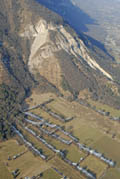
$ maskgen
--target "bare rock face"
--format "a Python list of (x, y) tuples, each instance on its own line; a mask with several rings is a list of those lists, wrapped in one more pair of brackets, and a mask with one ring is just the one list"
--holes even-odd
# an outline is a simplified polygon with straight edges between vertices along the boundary
[(68, 55), (72, 56), (76, 59), (77, 59), (79, 63), (84, 63), (85, 61), (87, 65), (91, 68), (96, 71), (97, 70), (101, 72), (104, 75), (111, 80), (113, 80), (112, 76), (101, 67), (100, 66), (94, 59), (90, 57), (88, 49), (87, 49), (82, 40), (78, 38), (76, 34), (74, 35), (67, 31), (63, 25), (55, 25), (51, 23), (48, 24), (44, 19), (40, 19), (34, 26), (31, 24), (26, 26), (23, 33), (20, 34), (21, 37), (26, 37), (29, 39), (33, 39), (31, 44), (29, 60), (28, 61), (28, 66), (30, 71), (34, 76), (37, 72), (44, 76), (48, 80), (55, 85), (55, 86), (60, 87), (61, 80), (62, 70), (59, 64), (59, 60), (60, 59), (56, 58), (56, 53), (61, 51), (61, 50), (65, 51)]
[[(111, 79), (112, 79), (112, 76), (99, 66), (94, 59), (90, 57), (89, 52), (85, 46), (82, 40), (80, 40), (77, 36), (76, 39), (68, 32), (66, 30), (63, 26), (64, 25), (58, 26), (54, 26), (51, 24), (47, 24), (44, 20), (40, 20), (36, 26), (36, 34), (35, 36), (35, 32), (31, 33), (31, 36), (35, 37), (33, 43), (32, 42), (31, 52), (29, 60), (29, 64), (30, 70), (35, 65), (34, 62), (35, 62), (40, 68), (43, 60), (44, 62), (44, 59), (48, 58), (54, 55), (54, 53), (61, 50), (62, 49), (66, 51), (69, 55), (73, 55), (75, 57), (79, 60), (80, 60), (80, 56), (84, 61), (86, 61), (89, 66), (94, 69), (98, 69), (100, 71), (107, 77)], [(39, 55), (38, 59), (36, 54), (37, 52), (40, 56)], [(37, 57), (34, 59), (35, 55)], [(52, 35), (52, 39), (51, 37)]]

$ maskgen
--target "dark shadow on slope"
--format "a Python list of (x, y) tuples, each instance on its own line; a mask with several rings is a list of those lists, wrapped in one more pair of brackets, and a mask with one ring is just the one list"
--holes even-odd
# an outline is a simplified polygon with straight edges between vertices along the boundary
[(78, 7), (74, 5), (71, 1), (72, 0), (36, 0), (36, 1), (45, 6), (51, 10), (57, 13), (64, 18), (65, 22), (66, 21), (78, 32), (82, 31), (83, 32), (88, 32), (89, 30), (86, 25), (89, 24), (96, 24), (95, 20), (90, 17), (89, 15), (84, 12)]
[(104, 45), (105, 44), (103, 44), (99, 41), (98, 41), (95, 39), (85, 34), (79, 33), (80, 40), (81, 39), (82, 39), (87, 47), (93, 50), (94, 52), (94, 46), (95, 46), (100, 49), (113, 61), (115, 61), (114, 57), (110, 55), (108, 51), (106, 49)]
[[(115, 59), (107, 52), (107, 51), (105, 47), (101, 42), (96, 40), (91, 37), (84, 34), (85, 35), (81, 34), (89, 31), (89, 30), (87, 26), (88, 24), (92, 24), (94, 25), (98, 23), (82, 10), (71, 2), (71, 0), (35, 0), (46, 7), (51, 10), (55, 12), (61, 16), (63, 17), (64, 21), (72, 27), (83, 40), (86, 44), (87, 46), (90, 40), (91, 44), (101, 49), (109, 57), (113, 60)], [(86, 36), (86, 38), (83, 37)]]

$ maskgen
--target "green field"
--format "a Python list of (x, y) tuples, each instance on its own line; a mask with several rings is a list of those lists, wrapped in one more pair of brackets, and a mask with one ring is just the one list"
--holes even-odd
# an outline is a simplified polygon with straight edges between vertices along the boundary
[(46, 147), (45, 145), (35, 138), (35, 137), (25, 130), (21, 128), (20, 128), (23, 133), (24, 137), (25, 135), (29, 141), (34, 144), (34, 146), (38, 149), (42, 149), (44, 155), (45, 154), (48, 158), (48, 159), (52, 157), (54, 154), (51, 150)]
[(97, 107), (95, 108), (99, 110), (100, 109), (101, 110), (105, 110), (106, 112), (110, 112), (110, 114), (111, 116), (120, 117), (120, 110), (114, 109), (114, 108), (109, 106), (105, 104), (102, 104), (102, 103), (90, 100), (88, 102), (93, 106)]
[(64, 144), (57, 140), (51, 138), (47, 136), (44, 136), (45, 140), (49, 142), (47, 143), (50, 143), (58, 149), (61, 150), (59, 149), (64, 150), (68, 151), (67, 152), (67, 156), (66, 157), (70, 160), (77, 163), (77, 161), (78, 163), (81, 157), (85, 157), (86, 155), (86, 154), (79, 150), (79, 148), (73, 144), (69, 145)]
[(107, 165), (103, 162), (91, 155), (89, 155), (86, 159), (81, 162), (80, 166), (84, 167), (88, 167), (86, 168), (88, 169), (95, 173), (97, 178), (99, 178), (104, 172), (107, 168)]
[(50, 115), (45, 111), (40, 108), (35, 109), (29, 111), (37, 115), (42, 117), (46, 120), (48, 120), (48, 121), (56, 124), (61, 125), (61, 121), (60, 121), (57, 119), (56, 119)]
[(33, 89), (32, 91), (32, 95), (28, 98), (26, 99), (26, 103), (30, 106), (28, 107), (32, 107), (43, 103), (47, 101), (56, 97), (55, 94), (51, 93), (46, 93), (42, 94), (44, 93), (41, 94), (37, 92), (37, 91)]
[(63, 138), (67, 140), (71, 140), (71, 138), (63, 133), (64, 132), (58, 131), (57, 130), (56, 134)]
[(48, 108), (52, 110), (52, 111), (56, 113), (64, 116), (64, 118), (68, 118), (73, 117), (73, 116), (70, 110), (69, 109), (68, 104), (66, 103), (69, 103), (61, 98), (58, 98), (56, 99), (50, 103), (48, 104), (47, 105)]
[(78, 146), (72, 145), (69, 147), (68, 146), (68, 151), (67, 158), (72, 161), (76, 163), (78, 163), (81, 157), (82, 158), (83, 158), (87, 155), (81, 151), (76, 147)]
[(104, 155), (110, 159), (111, 159), (117, 162), (117, 166), (120, 167), (120, 143), (114, 140), (107, 136), (105, 136), (103, 137), (91, 146), (96, 149), (100, 152), (104, 154)]
[[(4, 142), (0, 143), (0, 179), (12, 179), (11, 173), (12, 171), (17, 169), (18, 168), (20, 172), (20, 175), (16, 178), (20, 179), (22, 176), (23, 178), (26, 176), (33, 177), (31, 176), (36, 175), (40, 173), (41, 172), (43, 172), (49, 168), (50, 168), (49, 164), (44, 161), (39, 157), (35, 157), (30, 151), (27, 151), (27, 149), (24, 145), (20, 145), (15, 141), (17, 140), (11, 140)], [(21, 152), (23, 152), (25, 151), (27, 152), (20, 157), (14, 160), (12, 160), (8, 161), (8, 156), (12, 157), (11, 158), (15, 155)], [(8, 163), (7, 164), (7, 165), (4, 164)]]
[(49, 143), (56, 147), (58, 149), (65, 149), (69, 147), (65, 144), (60, 142), (60, 141), (46, 135), (44, 135), (44, 139)]
[(0, 179), (12, 179), (13, 178), (11, 174), (3, 162), (0, 162)]
[[(27, 150), (24, 145), (19, 146), (16, 140), (8, 140), (8, 141), (0, 143), (0, 160), (7, 160), (9, 156), (12, 157), (17, 154), (25, 151), (26, 150)], [(4, 151), (4, 155), (3, 153)]]
[(61, 177), (54, 169), (49, 169), (47, 170), (43, 173), (43, 174), (42, 178), (45, 179), (61, 179), (62, 175)]
[(54, 159), (50, 160), (51, 165), (53, 165), (55, 167), (65, 175), (71, 178), (72, 179), (85, 179), (80, 173), (80, 172), (76, 170), (72, 167), (66, 163), (56, 156)]
[(17, 159), (13, 161), (11, 161), (9, 162), (10, 168), (12, 171), (16, 169), (16, 168), (20, 169), (21, 175), (19, 177), (21, 176), (26, 177), (24, 176), (29, 176), (29, 177), (40, 173), (41, 172), (49, 168), (49, 165), (39, 157), (34, 157), (34, 156), (31, 152), (27, 152), (26, 154)]
[(103, 137), (103, 135), (98, 129), (94, 128), (93, 128), (90, 126), (85, 125), (81, 125), (79, 128), (74, 131), (74, 135), (79, 138), (81, 143), (83, 143), (87, 145), (90, 145), (98, 140), (102, 137)]
[(120, 169), (119, 168), (117, 169), (108, 169), (108, 170), (104, 176), (103, 179), (119, 179), (120, 177)]
[[(46, 112), (39, 108), (32, 111), (32, 112), (42, 116), (46, 119), (47, 119), (51, 122), (61, 125), (64, 125), (65, 129), (69, 132), (72, 132), (74, 136), (78, 137), (81, 143), (85, 144), (102, 153), (107, 157), (112, 160), (117, 162), (117, 167), (113, 169), (109, 169), (106, 173), (106, 169), (107, 165), (103, 162), (96, 158), (92, 156), (90, 156), (86, 158), (80, 163), (84, 166), (91, 170), (97, 174), (97, 177), (101, 176), (105, 171), (104, 179), (114, 179), (112, 176), (118, 176), (116, 175), (115, 174), (115, 170), (119, 177), (119, 172), (118, 168), (120, 168), (120, 158), (119, 153), (120, 149), (120, 145), (118, 141), (116, 140), (120, 138), (120, 129), (119, 124), (110, 120), (108, 120), (108, 117), (105, 117), (96, 112), (89, 108), (85, 107), (81, 105), (76, 102), (69, 102), (64, 99), (60, 98), (56, 98), (46, 106), (56, 113), (64, 115), (66, 117), (75, 116), (74, 120), (71, 121), (67, 123), (62, 124), (61, 122), (55, 119)], [(59, 141), (45, 135), (43, 135), (44, 137), (48, 142), (49, 143), (53, 145), (58, 149), (66, 150), (68, 152), (67, 153), (66, 157), (70, 160), (74, 162), (79, 162), (80, 157), (84, 158), (86, 155), (84, 152), (80, 151), (77, 147), (72, 144), (72, 145), (68, 146), (64, 144)], [(49, 161), (52, 162), (53, 166), (58, 166), (60, 167), (58, 167), (60, 171), (65, 171), (65, 165), (63, 161), (62, 161), (55, 155), (53, 159)], [(101, 109), (112, 112), (115, 116), (119, 115), (120, 112), (117, 111), (110, 107), (101, 104)], [(57, 132), (60, 136), (64, 138), (69, 140), (69, 137), (64, 135), (60, 132)], [(112, 136), (115, 132), (117, 138), (113, 139), (112, 140)], [(69, 177), (73, 175), (70, 171), (66, 173), (67, 176), (67, 173)], [(60, 166), (57, 164), (61, 162)], [(100, 109), (100, 106), (97, 108)], [(120, 178), (115, 178), (115, 179), (119, 179)], [(73, 177), (76, 179), (75, 176)]]

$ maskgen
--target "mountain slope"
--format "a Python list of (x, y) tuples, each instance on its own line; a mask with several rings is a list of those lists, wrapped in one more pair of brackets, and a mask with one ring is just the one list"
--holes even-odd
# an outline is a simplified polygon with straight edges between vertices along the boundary
[[(111, 90), (108, 86), (109, 82), (113, 88), (115, 85), (118, 90), (119, 86), (114, 82), (117, 78), (114, 70), (110, 68), (113, 64), (112, 59), (108, 56), (100, 49), (96, 48), (96, 53), (92, 51), (93, 46), (85, 36), (82, 33), (80, 37), (76, 33), (68, 24), (66, 24), (62, 18), (53, 12), (43, 6), (37, 2), (32, 0), (19, 0), (14, 2), (13, 0), (8, 1), (4, 0), (0, 5), (1, 16), (5, 17), (1, 19), (1, 23), (4, 24), (0, 29), (1, 35), (1, 66), (2, 70), (6, 75), (7, 80), (10, 79), (10, 85), (15, 86), (20, 92), (22, 89), (24, 95), (30, 95), (31, 88), (37, 88), (41, 92), (46, 92), (50, 91), (58, 94), (74, 96), (78, 95), (83, 90), (87, 89), (91, 97), (98, 99), (104, 99), (111, 95)], [(4, 75), (1, 74), (1, 81), (8, 83), (3, 77)], [(109, 60), (103, 60), (109, 58)]]
[(41, 3), (47, 7), (61, 15), (77, 32), (78, 34), (81, 31), (93, 38), (88, 38), (93, 41), (91, 42), (97, 44), (98, 47), (101, 48), (107, 52), (108, 49), (108, 51), (114, 58), (114, 59), (119, 61), (119, 53), (120, 55), (119, 46), (119, 27), (120, 15), (119, 10), (120, 6), (120, 2), (116, 0), (115, 1), (109, 0), (110, 1), (104, 0), (100, 1), (92, 0), (94, 1), (88, 0), (84, 1), (80, 0), (60, 0), (59, 2), (55, 0), (46, 0), (48, 1), (42, 0), (36, 0)]

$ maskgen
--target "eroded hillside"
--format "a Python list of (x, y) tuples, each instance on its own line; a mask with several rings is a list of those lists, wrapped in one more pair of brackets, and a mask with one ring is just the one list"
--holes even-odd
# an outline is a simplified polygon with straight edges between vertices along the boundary
[[(5, 75), (1, 74), (1, 81), (7, 82), (8, 78), (13, 86), (19, 86), (24, 90), (24, 94), (28, 95), (32, 88), (37, 88), (41, 92), (46, 92), (50, 91), (58, 94), (77, 97), (81, 92), (83, 90), (87, 89), (89, 93), (91, 98), (101, 99), (109, 104), (113, 101), (114, 105), (117, 98), (117, 95), (113, 93), (112, 97), (108, 99), (108, 96), (111, 96), (111, 90), (108, 84), (110, 83), (114, 86), (119, 90), (119, 85), (114, 82), (118, 79), (116, 71), (113, 67), (114, 63), (111, 59), (104, 61), (106, 59), (110, 57), (105, 54), (101, 49), (96, 48), (96, 55), (92, 50), (92, 44), (88, 40), (84, 35), (78, 36), (74, 30), (70, 26), (66, 24), (62, 18), (53, 12), (41, 5), (37, 2), (32, 0), (28, 1), (28, 0), (17, 1), (9, 0), (11, 1), (4, 0), (1, 4), (1, 24), (4, 25), (0, 28), (1, 36), (1, 65), (2, 71), (6, 70)], [(7, 80), (4, 80), (3, 76), (6, 76)], [(88, 43), (89, 48), (85, 45)], [(112, 100), (113, 97), (116, 100)]]

